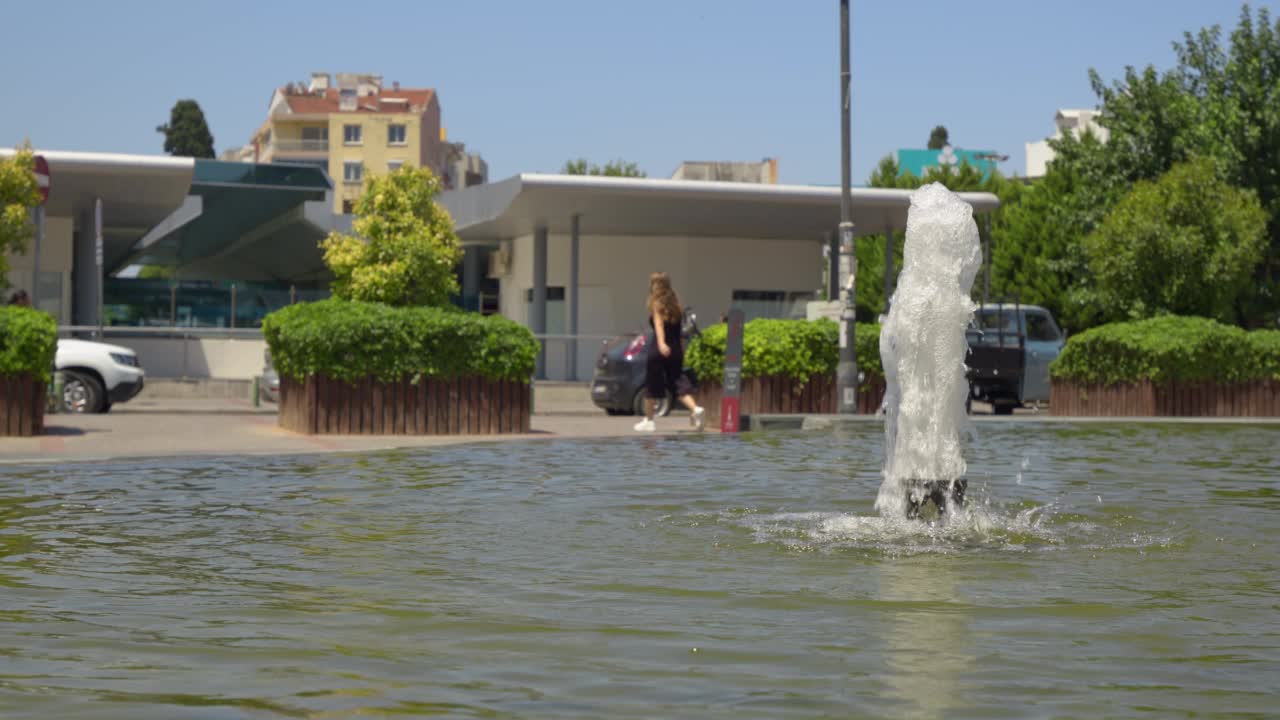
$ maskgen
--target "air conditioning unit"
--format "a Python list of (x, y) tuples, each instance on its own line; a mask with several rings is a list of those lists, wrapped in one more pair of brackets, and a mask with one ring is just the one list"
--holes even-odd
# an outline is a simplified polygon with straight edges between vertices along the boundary
[(499, 279), (509, 274), (511, 261), (510, 252), (504, 249), (499, 249), (491, 252), (489, 255), (488, 277), (492, 279)]

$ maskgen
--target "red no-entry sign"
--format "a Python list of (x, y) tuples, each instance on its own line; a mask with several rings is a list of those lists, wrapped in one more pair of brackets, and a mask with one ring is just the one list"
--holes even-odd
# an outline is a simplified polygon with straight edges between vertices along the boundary
[(48, 199), (50, 187), (50, 176), (49, 167), (46, 159), (40, 155), (34, 156), (34, 173), (36, 177), (40, 198), (39, 204), (43, 205)]

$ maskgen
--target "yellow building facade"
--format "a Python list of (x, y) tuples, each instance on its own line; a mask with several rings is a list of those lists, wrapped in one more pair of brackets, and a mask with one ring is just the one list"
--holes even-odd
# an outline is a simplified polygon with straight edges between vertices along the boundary
[(267, 119), (255, 134), (251, 145), (234, 152), (230, 159), (259, 162), (292, 162), (324, 166), (334, 182), (334, 212), (349, 213), (362, 192), (365, 178), (371, 174), (383, 174), (403, 164), (427, 167), (442, 177), (446, 160), (439, 101), (433, 89), (383, 89), (380, 76), (338, 74), (335, 87), (327, 74), (315, 73), (309, 87), (291, 85), (275, 90)]

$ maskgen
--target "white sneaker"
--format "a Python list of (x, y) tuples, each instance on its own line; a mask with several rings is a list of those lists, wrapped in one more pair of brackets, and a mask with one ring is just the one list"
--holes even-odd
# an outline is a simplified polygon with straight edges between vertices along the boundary
[(642, 432), (653, 432), (657, 429), (655, 423), (652, 419), (645, 418), (633, 426), (635, 431)]
[(690, 414), (690, 423), (692, 427), (699, 431), (703, 430), (705, 419), (705, 411), (703, 407), (697, 406)]

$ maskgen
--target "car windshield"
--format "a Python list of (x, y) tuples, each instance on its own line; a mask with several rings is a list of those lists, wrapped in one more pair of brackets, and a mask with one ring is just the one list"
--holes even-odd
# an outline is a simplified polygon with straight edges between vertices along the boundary
[(1012, 347), (1020, 347), (1021, 341), (1018, 324), (1018, 317), (1013, 309), (1009, 308), (1001, 312), (996, 309), (983, 309), (976, 311), (967, 331), (969, 345)]
[(1027, 335), (1030, 340), (1037, 341), (1057, 341), (1060, 337), (1060, 332), (1050, 317), (1046, 314), (1029, 312), (1026, 316), (1027, 330)]
[(1002, 313), (994, 309), (976, 311), (972, 327), (985, 333), (1001, 332), (1017, 334), (1019, 330), (1017, 314), (1011, 310), (1007, 310)]

